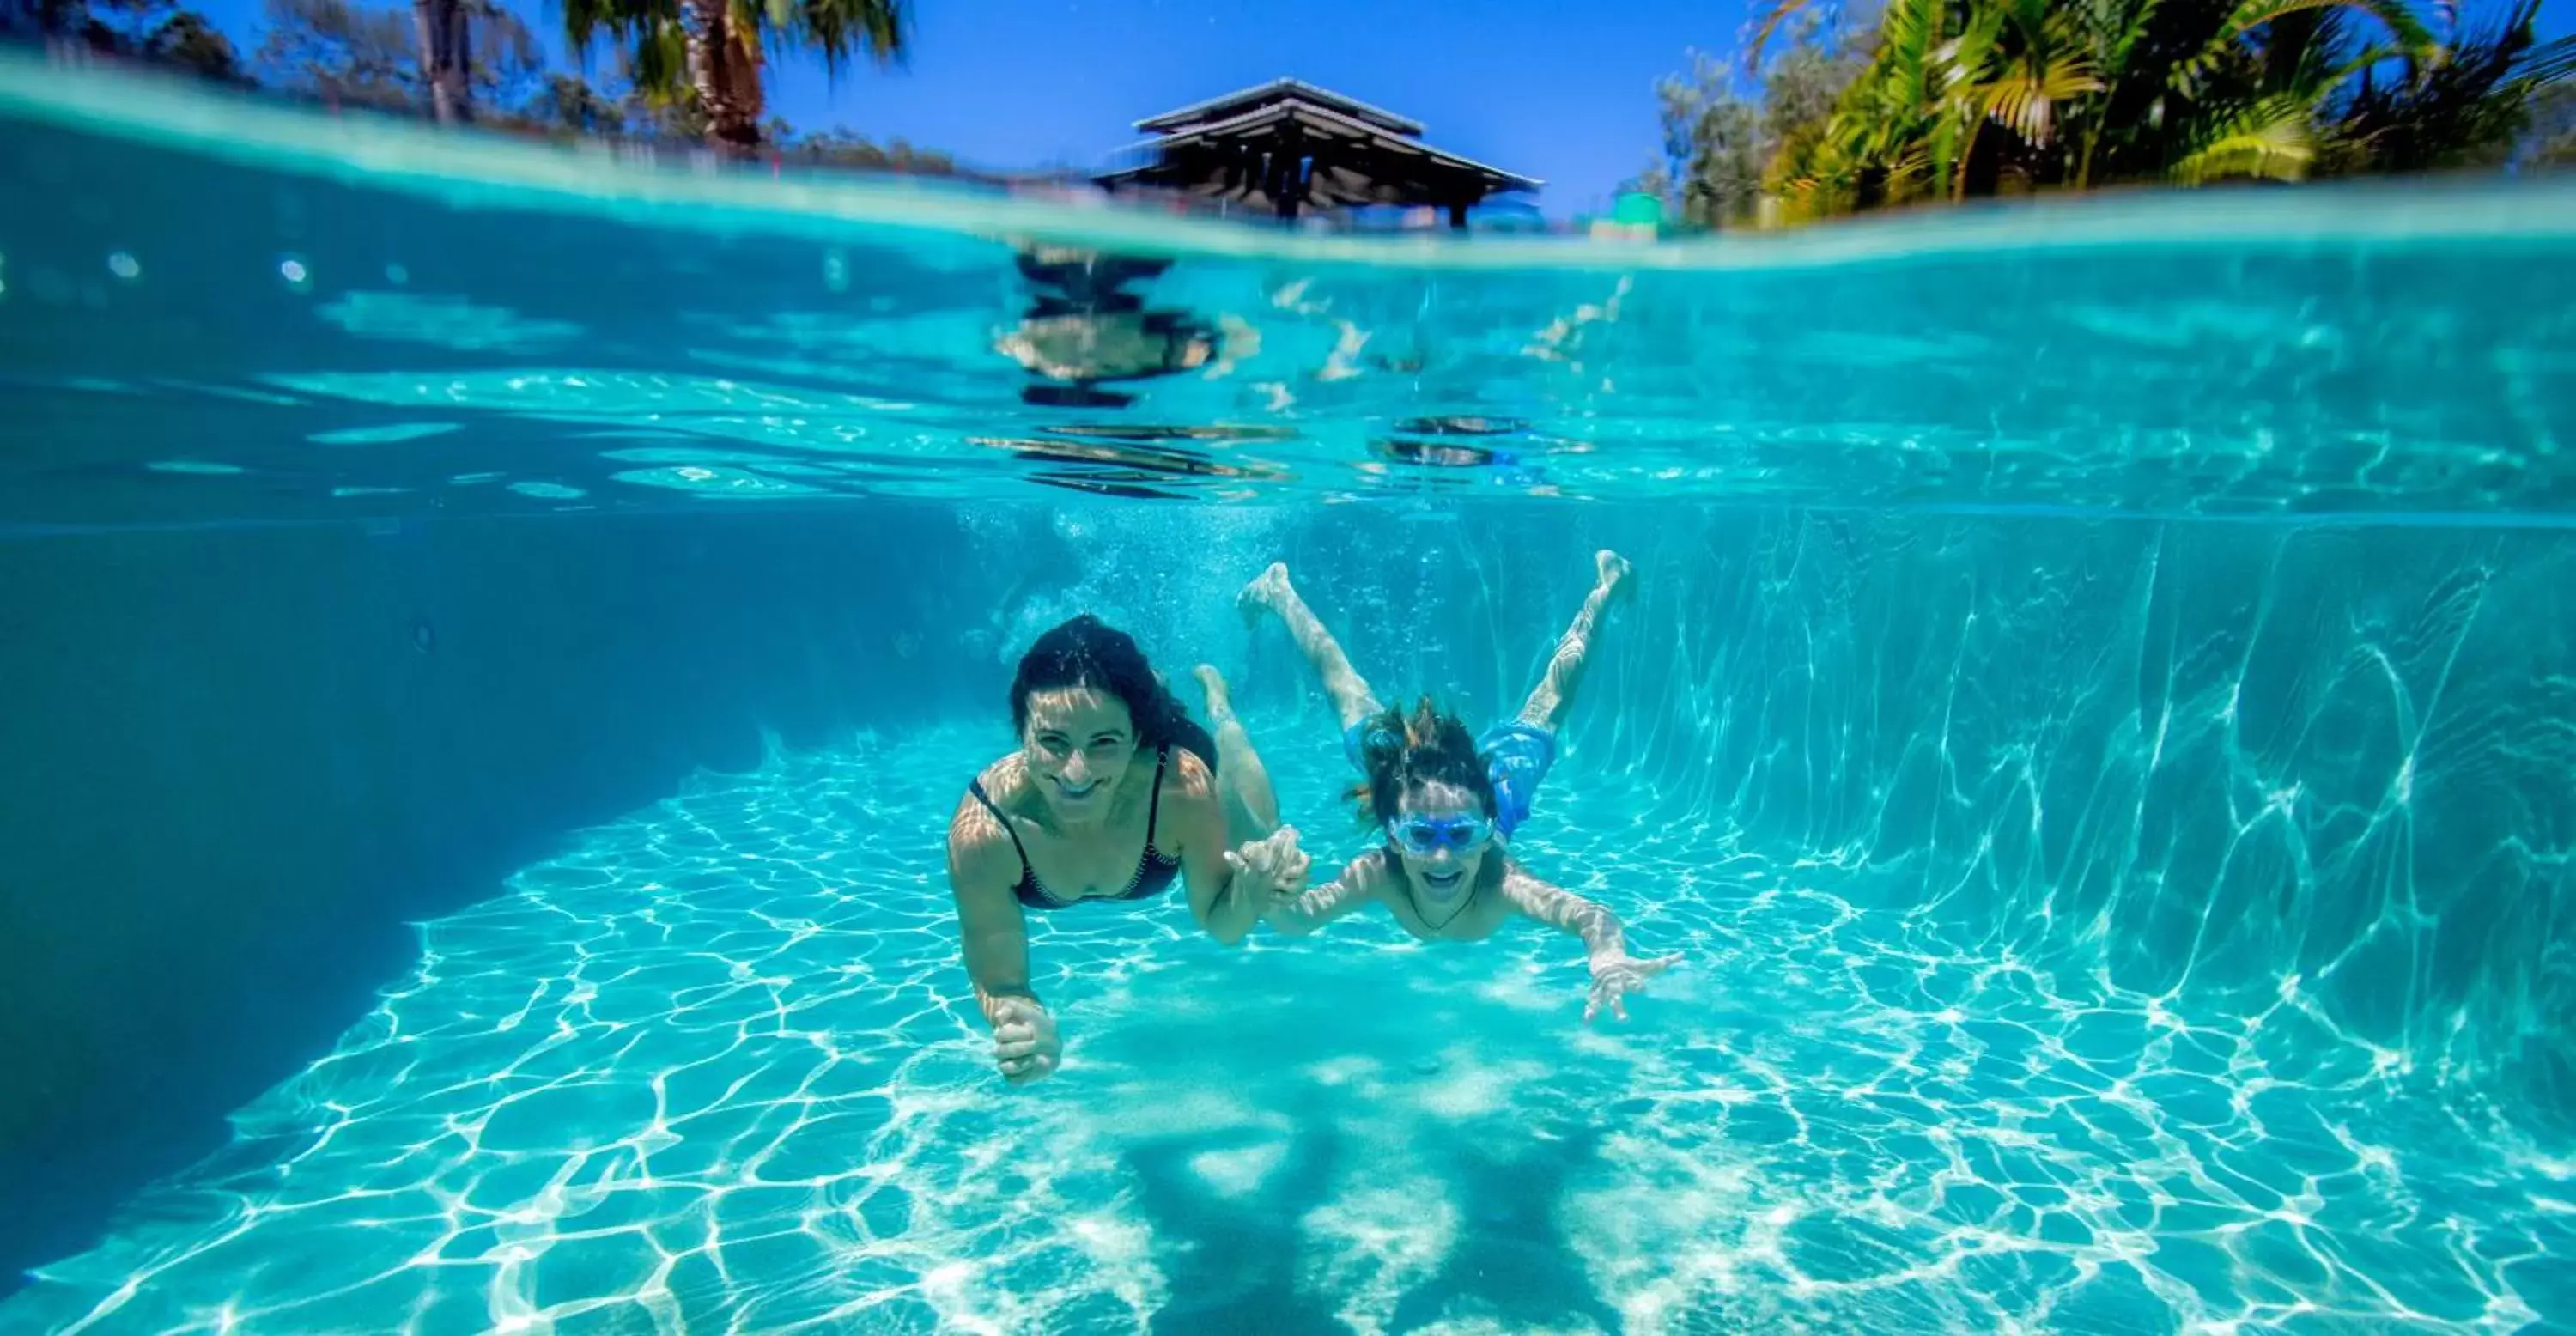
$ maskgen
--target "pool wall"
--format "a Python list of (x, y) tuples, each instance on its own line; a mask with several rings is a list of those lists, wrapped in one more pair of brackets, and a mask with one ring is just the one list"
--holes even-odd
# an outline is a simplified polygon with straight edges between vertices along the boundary
[(356, 527), (132, 533), (0, 543), (8, 623), (0, 657), (0, 847), (9, 850), (0, 902), (0, 1153), (0, 1273), (71, 1250), (104, 1223), (107, 1205), (222, 1144), (224, 1116), (322, 1051), (418, 953), (409, 923), (490, 896), (510, 870), (549, 853), (573, 830), (667, 796), (694, 767), (751, 768), (771, 735), (795, 749), (962, 708), (977, 680), (901, 651), (950, 624), (935, 589), (971, 600), (978, 577), (954, 565), (959, 530), (943, 510), (884, 505), (861, 517), (749, 515), (448, 523), (372, 535)]
[(1975, 924), (1998, 956), (2067, 971), (2105, 970), (2112, 983), (2206, 1013), (2266, 1017), (2282, 1053), (2359, 1047), (2379, 1074), (2495, 1099), (2509, 1124), (2564, 1132), (2576, 1103), (2576, 899), (2568, 858), (2576, 829), (2576, 543), (2546, 532), (1808, 517), (1713, 529), (1659, 549), (1659, 570), (1705, 570), (1685, 591), (1664, 579), (1644, 619), (1680, 625), (1652, 735), (1636, 739), (1668, 792), (1732, 812), (1752, 844), (1877, 867), (1905, 907)]

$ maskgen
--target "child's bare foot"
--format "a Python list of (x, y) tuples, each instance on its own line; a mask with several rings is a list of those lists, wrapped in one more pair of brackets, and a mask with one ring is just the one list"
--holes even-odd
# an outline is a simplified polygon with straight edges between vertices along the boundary
[(1274, 562), (1241, 590), (1238, 596), (1238, 609), (1249, 619), (1266, 610), (1276, 610), (1282, 598), (1291, 589), (1287, 568), (1283, 562)]
[(1232, 714), (1229, 687), (1219, 671), (1211, 665), (1201, 663), (1192, 672), (1204, 691), (1211, 722), (1221, 722)]
[(1603, 549), (1596, 552), (1596, 563), (1599, 585), (1615, 595), (1622, 591), (1632, 574), (1632, 567), (1629, 561), (1612, 550)]

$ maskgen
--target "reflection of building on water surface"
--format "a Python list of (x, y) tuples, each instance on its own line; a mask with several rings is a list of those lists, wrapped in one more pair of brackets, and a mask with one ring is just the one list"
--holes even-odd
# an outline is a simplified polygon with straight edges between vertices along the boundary
[(1497, 438), (1521, 436), (1529, 425), (1519, 419), (1461, 415), (1411, 418), (1396, 424), (1398, 434), (1371, 440), (1371, 453), (1383, 461), (1432, 468), (1463, 469), (1516, 469), (1522, 462), (1522, 453), (1494, 444), (1476, 444), (1465, 438)]
[[(1112, 386), (1196, 373), (1220, 377), (1262, 349), (1258, 331), (1237, 316), (1206, 316), (1176, 306), (1154, 307), (1145, 288), (1168, 271), (1173, 260), (1030, 242), (1015, 249), (1016, 268), (1031, 290), (1019, 321), (992, 344), (1033, 378), (1018, 394), (1024, 405), (1071, 409), (1126, 409), (1140, 394)], [(1032, 477), (1041, 482), (1125, 496), (1169, 496), (1162, 488), (1182, 480), (1216, 478), (1271, 482), (1291, 475), (1265, 464), (1222, 464), (1190, 450), (1131, 448), (1154, 441), (1288, 439), (1296, 433), (1281, 428), (1250, 435), (1241, 428), (1087, 423), (1041, 428), (1047, 439), (980, 437), (973, 444), (1011, 449), (1025, 461), (1055, 466)], [(1528, 422), (1515, 418), (1471, 413), (1417, 415), (1395, 421), (1392, 434), (1369, 440), (1365, 471), (1384, 474), (1390, 466), (1485, 471), (1497, 480), (1539, 482), (1523, 465), (1525, 452), (1487, 438), (1527, 438)], [(1427, 361), (1419, 349), (1371, 352), (1372, 330), (1346, 318), (1333, 318), (1339, 338), (1313, 377), (1318, 383), (1349, 379), (1367, 370), (1418, 375)], [(1583, 307), (1538, 337), (1551, 348), (1590, 321), (1615, 316), (1618, 294), (1601, 307)], [(1305, 300), (1301, 280), (1275, 293), (1272, 304), (1300, 316), (1325, 318), (1330, 304)], [(1274, 412), (1293, 400), (1282, 384), (1268, 384)]]
[[(997, 340), (994, 347), (1040, 380), (1022, 388), (1020, 399), (1031, 406), (1117, 409), (1133, 405), (1136, 395), (1100, 387), (1106, 382), (1137, 381), (1225, 367), (1233, 344), (1256, 350), (1259, 341), (1237, 322), (1209, 320), (1183, 309), (1151, 309), (1136, 287), (1161, 275), (1172, 261), (1063, 247), (1025, 246), (1017, 252), (1018, 269), (1033, 291), (1020, 323)], [(1270, 481), (1287, 476), (1284, 470), (1260, 462), (1224, 463), (1202, 452), (1157, 444), (1178, 441), (1215, 443), (1288, 440), (1295, 434), (1284, 428), (1126, 423), (1072, 423), (1042, 427), (1040, 437), (974, 437), (970, 444), (1013, 451), (1022, 461), (1042, 466), (1028, 476), (1048, 485), (1133, 499), (1177, 496), (1168, 486), (1195, 486), (1202, 480)]]
[(1019, 324), (996, 341), (995, 349), (1044, 382), (1022, 388), (1022, 401), (1035, 406), (1124, 408), (1135, 400), (1132, 394), (1098, 388), (1105, 382), (1143, 380), (1224, 365), (1227, 336), (1219, 324), (1182, 309), (1149, 309), (1131, 286), (1159, 276), (1171, 261), (1053, 247), (1034, 247), (1018, 252), (1018, 269), (1033, 287), (1033, 297)]
[(1278, 481), (1289, 476), (1285, 469), (1261, 461), (1223, 462), (1197, 451), (1153, 446), (1155, 441), (1243, 442), (1289, 440), (1294, 434), (1276, 428), (1192, 426), (1077, 426), (1046, 427), (1042, 438), (970, 438), (970, 444), (1012, 451), (1022, 462), (1042, 466), (1028, 473), (1031, 480), (1051, 486), (1134, 499), (1171, 499), (1181, 494), (1164, 488), (1198, 485), (1199, 480), (1246, 482)]

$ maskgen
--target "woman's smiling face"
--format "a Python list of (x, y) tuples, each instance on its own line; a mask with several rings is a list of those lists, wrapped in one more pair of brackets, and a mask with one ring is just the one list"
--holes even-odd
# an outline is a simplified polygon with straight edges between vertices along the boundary
[(1134, 760), (1137, 741), (1131, 712), (1119, 698), (1089, 686), (1037, 690), (1028, 696), (1022, 751), (1030, 780), (1057, 819), (1076, 824), (1104, 819), (1119, 785)]

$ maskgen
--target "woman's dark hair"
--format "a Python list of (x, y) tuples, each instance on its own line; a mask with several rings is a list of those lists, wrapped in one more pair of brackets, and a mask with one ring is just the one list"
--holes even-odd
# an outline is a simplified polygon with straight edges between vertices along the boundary
[(1428, 695), (1421, 698), (1409, 716), (1399, 707), (1391, 707), (1364, 721), (1362, 756), (1365, 780), (1350, 794), (1371, 825), (1382, 825), (1397, 815), (1403, 793), (1410, 787), (1436, 782), (1454, 785), (1474, 795), (1488, 820), (1497, 814), (1497, 802), (1486, 760), (1478, 754), (1472, 734), (1458, 716), (1439, 710)]
[(1213, 770), (1215, 751), (1212, 739), (1166, 687), (1132, 637), (1084, 613), (1043, 633), (1020, 659), (1009, 694), (1014, 732), (1026, 732), (1029, 696), (1035, 691), (1090, 687), (1117, 698), (1128, 708), (1140, 745), (1153, 749), (1171, 745), (1197, 754)]

